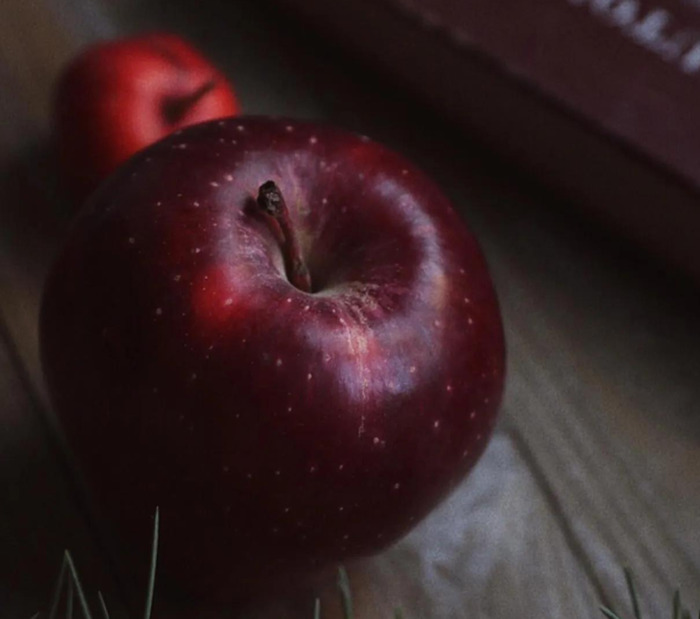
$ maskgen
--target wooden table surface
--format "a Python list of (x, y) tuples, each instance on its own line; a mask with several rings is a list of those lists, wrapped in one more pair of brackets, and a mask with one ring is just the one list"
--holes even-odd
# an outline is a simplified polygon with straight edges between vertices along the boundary
[[(442, 184), (483, 243), (495, 279), (504, 314), (509, 352), (507, 391), (501, 419), (493, 441), (475, 471), (435, 513), (387, 553), (349, 566), (359, 619), (389, 617), (395, 605), (404, 608), (406, 617), (597, 617), (601, 601), (628, 610), (622, 565), (633, 566), (647, 617), (670, 615), (672, 590), (680, 585), (690, 607), (700, 608), (700, 296), (697, 289), (575, 216), (572, 207), (536, 188), (384, 78), (349, 59), (264, 1), (4, 0), (0, 4), (0, 617), (20, 619), (48, 606), (52, 581), (66, 546), (72, 550), (89, 591), (101, 588), (113, 607), (119, 608), (119, 590), (66, 461), (42, 384), (37, 351), (37, 306), (45, 273), (75, 210), (56, 195), (53, 167), (46, 150), (51, 86), (63, 63), (91, 40), (155, 27), (173, 29), (190, 37), (234, 79), (246, 111), (330, 120), (371, 135), (406, 153)], [(322, 594), (326, 618), (340, 616), (330, 576), (316, 590), (300, 591), (293, 599), (271, 598), (270, 607), (257, 611), (260, 617), (310, 617), (313, 595)]]

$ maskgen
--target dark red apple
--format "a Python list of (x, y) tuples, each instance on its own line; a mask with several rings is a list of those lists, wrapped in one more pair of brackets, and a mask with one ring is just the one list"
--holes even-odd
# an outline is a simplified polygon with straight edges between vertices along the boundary
[(461, 481), (482, 452), (493, 427), (503, 388), (504, 344), (496, 297), (479, 247), (443, 193), (411, 163), (377, 143), (333, 128), (286, 120), (241, 118), (203, 124), (179, 132), (136, 156), (94, 195), (79, 219), (47, 283), (41, 318), (43, 363), (53, 402), (101, 511), (126, 547), (139, 548), (138, 559), (145, 565), (149, 520), (156, 506), (162, 511), (160, 577), (191, 599), (217, 603), (248, 594), (278, 578), (380, 550), (403, 536)]
[(191, 45), (176, 35), (158, 33), (118, 40), (103, 42), (88, 47), (69, 64), (61, 76), (56, 87), (53, 116), (54, 133), (62, 174), (69, 189), (79, 197), (85, 196), (120, 164), (136, 152), (182, 127), (208, 120), (238, 114), (239, 108), (233, 90), (224, 76)]

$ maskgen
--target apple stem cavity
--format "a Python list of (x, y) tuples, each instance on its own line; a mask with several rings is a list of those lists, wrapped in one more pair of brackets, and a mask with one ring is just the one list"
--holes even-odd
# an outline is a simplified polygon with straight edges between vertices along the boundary
[(188, 111), (207, 94), (215, 88), (217, 84), (215, 80), (209, 80), (190, 94), (180, 97), (167, 99), (163, 107), (163, 113), (168, 123), (175, 125), (180, 122)]
[(268, 180), (260, 186), (257, 199), (257, 203), (262, 212), (277, 223), (282, 234), (282, 243), (281, 248), (285, 263), (286, 274), (291, 284), (300, 290), (308, 293), (312, 292), (312, 287), (310, 273), (302, 258), (300, 247), (291, 220), (289, 211), (280, 189), (274, 181)]

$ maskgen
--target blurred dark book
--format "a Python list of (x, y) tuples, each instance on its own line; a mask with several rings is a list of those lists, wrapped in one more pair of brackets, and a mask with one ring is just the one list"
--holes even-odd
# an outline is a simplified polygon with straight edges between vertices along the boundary
[(478, 136), (492, 148), (622, 232), (700, 278), (700, 65), (700, 0), (343, 0), (283, 0), (334, 39), (396, 76)]

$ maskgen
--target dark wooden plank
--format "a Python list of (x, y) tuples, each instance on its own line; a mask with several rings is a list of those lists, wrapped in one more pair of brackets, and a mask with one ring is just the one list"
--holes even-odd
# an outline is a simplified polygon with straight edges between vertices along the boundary
[(14, 353), (7, 341), (4, 326), (0, 325), (0, 491), (0, 607), (3, 617), (31, 617), (35, 612), (48, 610), (51, 595), (65, 548), (72, 553), (87, 589), (91, 591), (91, 603), (96, 603), (94, 595), (98, 587), (107, 598), (118, 605), (119, 598), (100, 549), (95, 544), (85, 517), (76, 498), (76, 487), (68, 478), (54, 435), (39, 409), (40, 405), (27, 388), (28, 382), (18, 369)]

